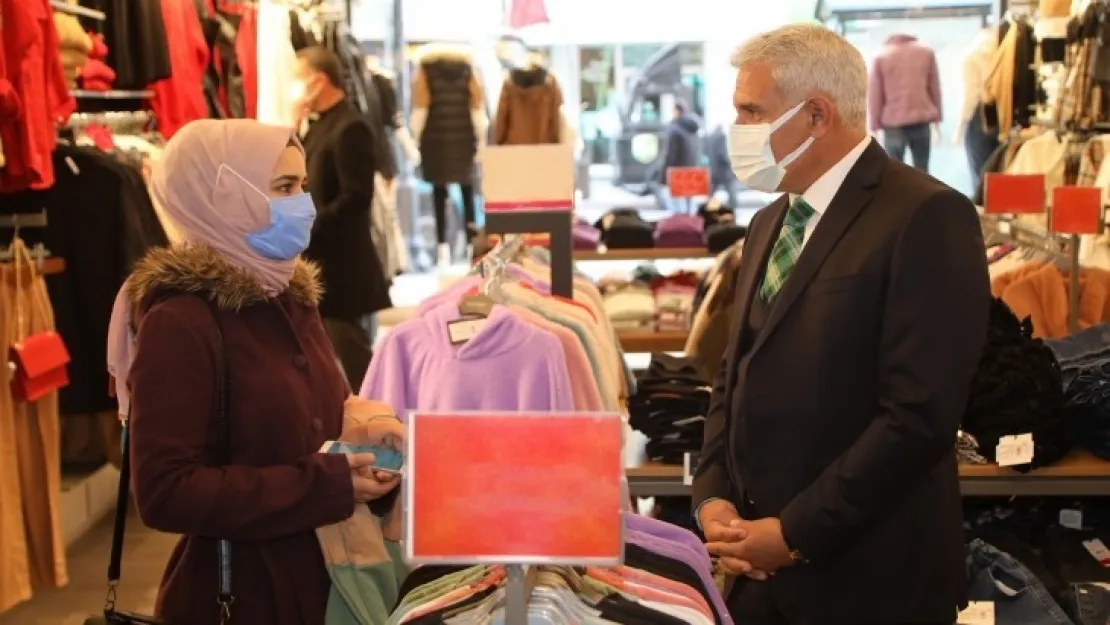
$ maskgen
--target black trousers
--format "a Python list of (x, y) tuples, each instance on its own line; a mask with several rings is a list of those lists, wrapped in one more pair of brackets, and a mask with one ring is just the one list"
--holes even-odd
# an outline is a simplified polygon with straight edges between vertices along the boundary
[[(433, 188), (433, 203), (437, 242), (442, 244), (447, 242), (447, 226), (446, 209), (448, 197), (447, 185), (435, 184)], [(473, 186), (468, 184), (460, 184), (459, 188), (462, 196), (465, 224), (466, 224), (468, 241), (476, 233), (470, 230), (476, 230), (476, 215), (475, 192)]]
[[(763, 582), (759, 582), (742, 579), (733, 583), (726, 597), (726, 605), (735, 623), (746, 625), (828, 625), (827, 623), (811, 622), (793, 622), (782, 614), (772, 594), (770, 584)], [(852, 625), (954, 625), (954, 623), (907, 623), (869, 622)]]
[(919, 170), (927, 172), (931, 146), (931, 132), (929, 123), (920, 123), (883, 129), (884, 135), (884, 147), (890, 156), (900, 161), (904, 161), (905, 154), (907, 147), (911, 154), (913, 166)]
[(372, 357), (372, 337), (363, 318), (348, 319), (332, 318), (324, 318), (323, 323), (327, 334), (346, 377), (351, 391), (358, 394)]

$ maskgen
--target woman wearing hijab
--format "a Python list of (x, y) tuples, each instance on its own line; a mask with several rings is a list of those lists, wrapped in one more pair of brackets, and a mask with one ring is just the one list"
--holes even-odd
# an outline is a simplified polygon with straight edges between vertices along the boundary
[[(316, 625), (324, 622), (330, 584), (315, 529), (350, 518), (356, 505), (383, 497), (398, 485), (386, 475), (369, 470), (373, 457), (317, 454), (324, 442), (339, 438), (348, 391), (316, 308), (320, 293), (316, 267), (298, 257), (307, 245), (316, 210), (305, 188), (305, 155), (291, 131), (248, 120), (199, 120), (186, 125), (169, 142), (152, 175), (151, 192), (172, 234), (173, 246), (152, 251), (136, 267), (116, 301), (109, 358), (123, 414), (129, 415), (132, 483), (141, 518), (154, 529), (183, 535), (167, 566), (155, 612), (169, 623), (217, 624), (217, 538), (232, 541), (232, 622), (274, 625)], [(231, 461), (226, 467), (213, 464), (214, 416), (226, 352), (229, 377)]]

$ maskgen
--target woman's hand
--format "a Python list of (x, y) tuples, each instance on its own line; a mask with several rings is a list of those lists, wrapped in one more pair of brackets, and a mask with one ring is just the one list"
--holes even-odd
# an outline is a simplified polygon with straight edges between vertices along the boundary
[(347, 456), (352, 472), (352, 480), (355, 502), (360, 503), (366, 503), (377, 499), (387, 494), (399, 485), (401, 476), (387, 472), (374, 470), (373, 466), (375, 459), (373, 454), (369, 453), (363, 454), (352, 454)]

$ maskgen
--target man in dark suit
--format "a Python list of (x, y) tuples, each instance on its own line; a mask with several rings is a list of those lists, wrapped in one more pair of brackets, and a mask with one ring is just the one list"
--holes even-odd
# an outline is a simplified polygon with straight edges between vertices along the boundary
[(374, 133), (361, 114), (345, 97), (340, 59), (332, 51), (322, 47), (308, 47), (299, 51), (296, 78), (302, 92), (298, 98), (309, 121), (309, 130), (303, 139), (308, 169), (308, 185), (318, 212), (305, 256), (319, 264), (325, 291), (319, 308), (327, 332), (353, 390), (359, 390), (371, 358), (372, 336), (372, 314), (391, 306), (387, 282), (371, 236), (371, 208), (376, 170)]
[(779, 200), (756, 215), (749, 228), (738, 280), (735, 324), (714, 389), (694, 491), (695, 513), (711, 550), (736, 580), (727, 599), (735, 621), (747, 625), (880, 625), (919, 623), (951, 624), (967, 598), (955, 437), (985, 339), (990, 292), (982, 238), (975, 208), (964, 196), (925, 174), (890, 159), (865, 130), (867, 74), (861, 54), (840, 36), (820, 26), (790, 25), (756, 37), (739, 49), (733, 61), (740, 71), (734, 96), (738, 117), (730, 137), (730, 158), (740, 181), (759, 190), (785, 192)]

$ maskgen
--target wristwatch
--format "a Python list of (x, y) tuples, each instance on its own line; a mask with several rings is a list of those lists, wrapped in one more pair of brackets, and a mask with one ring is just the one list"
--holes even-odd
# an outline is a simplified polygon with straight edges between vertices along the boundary
[(797, 564), (807, 564), (808, 561), (802, 554), (799, 549), (791, 548), (788, 543), (787, 546), (790, 550), (789, 551), (789, 557), (792, 563)]

